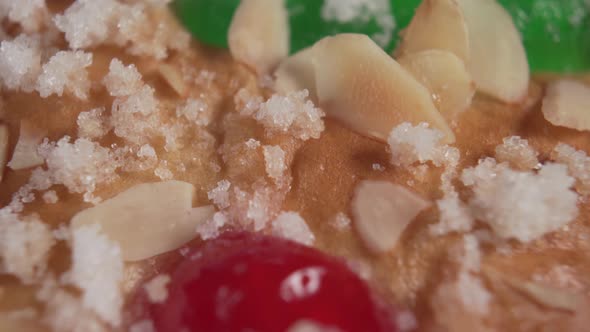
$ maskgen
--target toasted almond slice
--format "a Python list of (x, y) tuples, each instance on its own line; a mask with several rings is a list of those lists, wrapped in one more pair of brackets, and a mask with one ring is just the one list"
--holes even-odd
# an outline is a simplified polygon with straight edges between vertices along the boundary
[(14, 170), (19, 170), (42, 165), (44, 162), (43, 158), (37, 153), (37, 148), (47, 133), (47, 131), (39, 128), (33, 124), (26, 120), (21, 120), (19, 138), (12, 156), (12, 158), (7, 165)]
[(401, 57), (398, 61), (404, 68), (411, 72), (418, 81), (428, 88), (435, 104), (440, 113), (449, 121), (453, 121), (458, 114), (466, 109), (470, 106), (475, 90), (475, 85), (471, 79), (471, 77), (464, 64), (457, 56), (450, 52), (441, 50), (428, 50), (415, 53), (411, 53)]
[(197, 225), (205, 221), (213, 215), (215, 209), (211, 206), (205, 206), (197, 208), (192, 208), (192, 202), (194, 194), (194, 186), (189, 183), (178, 181), (169, 181), (165, 182), (139, 184), (93, 207), (80, 212), (74, 216), (71, 222), (73, 228), (91, 224), (100, 224), (102, 230), (107, 236), (120, 245), (123, 258), (127, 261), (136, 261), (151, 257), (177, 248), (195, 237)]
[(275, 72), (276, 81), (275, 82), (275, 90), (280, 93), (286, 94), (307, 89), (309, 92), (310, 97), (315, 103), (317, 99), (315, 75), (312, 58), (313, 54), (311, 47), (300, 51), (284, 60), (283, 60), (278, 68)]
[(352, 212), (357, 230), (361, 238), (369, 249), (376, 253), (386, 252), (394, 248), (407, 225), (423, 210), (429, 207), (431, 203), (403, 187), (384, 181), (364, 180), (356, 188), (352, 203)]
[(547, 87), (546, 94), (542, 103), (542, 111), (545, 119), (554, 125), (561, 126), (582, 131), (585, 130), (590, 130), (590, 88), (582, 83), (571, 80), (561, 80), (550, 83)]
[(289, 33), (288, 14), (283, 0), (242, 0), (232, 19), (229, 31), (228, 40), (230, 52), (235, 59), (255, 69), (258, 74), (266, 74), (276, 67), (289, 53)]
[(529, 68), (527, 59), (520, 35), (514, 24), (510, 15), (496, 0), (456, 0), (464, 15), (469, 32), (470, 58), (468, 64), (469, 70), (477, 86), (478, 90), (502, 101), (511, 103), (523, 101), (527, 95), (530, 76)]
[(7, 158), (9, 139), (9, 134), (8, 127), (4, 124), (0, 124), (0, 180), (1, 182), (4, 174), (4, 170), (7, 162)]
[(385, 142), (392, 129), (403, 122), (409, 122), (415, 125), (424, 122), (441, 131), (445, 136), (442, 143), (452, 143), (455, 139), (454, 135), (445, 120), (435, 107), (431, 99), (429, 91), (422, 85), (406, 70), (388, 55), (367, 36), (358, 34), (343, 34), (332, 37), (326, 37), (313, 46), (313, 61), (319, 102), (328, 115), (340, 120), (354, 130)]
[(168, 84), (178, 95), (182, 97), (186, 96), (188, 92), (188, 88), (183, 79), (182, 74), (178, 68), (168, 64), (163, 63), (157, 64), (158, 72), (162, 77)]
[(582, 298), (575, 293), (564, 289), (561, 289), (521, 279), (507, 274), (492, 267), (485, 267), (483, 270), (487, 276), (493, 280), (500, 280), (527, 296), (537, 303), (547, 308), (575, 312), (581, 302)]
[(468, 63), (470, 56), (468, 31), (466, 22), (462, 12), (458, 5), (456, 0), (424, 0), (418, 8), (408, 27), (403, 33), (403, 38), (401, 43), (396, 51), (396, 55), (401, 56), (417, 52), (433, 49), (445, 50), (453, 53), (465, 63)]

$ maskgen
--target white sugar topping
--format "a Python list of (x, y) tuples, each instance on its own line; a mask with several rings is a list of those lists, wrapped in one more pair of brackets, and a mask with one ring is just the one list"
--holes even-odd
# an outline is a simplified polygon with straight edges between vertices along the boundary
[(297, 212), (282, 212), (272, 223), (273, 234), (309, 246), (313, 244), (315, 240), (315, 236), (311, 231), (303, 218)]
[(42, 66), (42, 71), (37, 80), (37, 90), (43, 98), (47, 97), (53, 94), (60, 96), (66, 91), (71, 93), (78, 98), (83, 100), (87, 99), (91, 83), (89, 79), (87, 69), (92, 63), (92, 54), (79, 51), (60, 51), (50, 58), (48, 62)]

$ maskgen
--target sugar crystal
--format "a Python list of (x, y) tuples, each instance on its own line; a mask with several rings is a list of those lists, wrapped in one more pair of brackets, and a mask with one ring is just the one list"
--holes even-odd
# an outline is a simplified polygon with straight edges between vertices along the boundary
[(58, 96), (62, 96), (64, 91), (68, 91), (78, 98), (83, 100), (87, 99), (91, 83), (89, 79), (87, 69), (92, 63), (93, 54), (80, 51), (60, 51), (50, 58), (50, 60), (42, 66), (42, 71), (37, 80), (37, 89), (42, 97), (45, 98), (53, 94), (57, 94)]
[(313, 244), (315, 240), (315, 236), (311, 231), (303, 218), (297, 212), (282, 212), (272, 223), (272, 230), (274, 235), (286, 238), (299, 243), (309, 246)]

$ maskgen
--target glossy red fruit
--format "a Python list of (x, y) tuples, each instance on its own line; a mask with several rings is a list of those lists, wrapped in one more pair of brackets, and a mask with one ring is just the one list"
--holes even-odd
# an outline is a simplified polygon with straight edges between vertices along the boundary
[(393, 320), (394, 312), (378, 302), (367, 285), (341, 261), (327, 256), (316, 250), (282, 239), (248, 233), (234, 233), (223, 235), (188, 254), (173, 272), (167, 300), (161, 304), (149, 304), (149, 314), (158, 332), (171, 332), (188, 331), (211, 332), (239, 331), (274, 332), (286, 331), (296, 323), (305, 320), (350, 332), (387, 332), (398, 331)]

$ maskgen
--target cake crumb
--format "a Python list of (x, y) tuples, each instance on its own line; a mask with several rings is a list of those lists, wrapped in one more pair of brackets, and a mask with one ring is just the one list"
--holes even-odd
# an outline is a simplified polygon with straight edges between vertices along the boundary
[(555, 161), (567, 165), (569, 173), (577, 180), (576, 189), (583, 195), (590, 195), (590, 158), (585, 151), (575, 149), (571, 146), (560, 142), (554, 149), (551, 155)]
[(315, 241), (315, 237), (302, 217), (297, 212), (282, 212), (272, 223), (272, 230), (274, 235), (282, 237), (302, 244), (310, 247)]
[(576, 181), (567, 174), (566, 166), (558, 164), (545, 164), (538, 173), (511, 170), (506, 164), (497, 164), (495, 160), (490, 157), (480, 161), (478, 166), (463, 170), (461, 178), (465, 186), (472, 187), (474, 195), (469, 203), (474, 216), (488, 224), (499, 237), (506, 238), (514, 238), (522, 242), (529, 242), (542, 236), (547, 233), (558, 230), (571, 221), (578, 215), (577, 201), (577, 194), (569, 189)]
[(535, 168), (539, 165), (538, 152), (530, 146), (527, 140), (517, 136), (512, 136), (503, 138), (503, 144), (499, 145), (495, 148), (496, 159), (500, 162), (507, 162), (517, 169), (522, 170), (530, 170)]
[(169, 275), (158, 275), (144, 285), (148, 298), (151, 303), (163, 303), (167, 299), (168, 295), (168, 291), (167, 286), (171, 279)]
[(120, 288), (123, 277), (123, 263), (119, 246), (100, 233), (100, 229), (98, 225), (78, 227), (72, 231), (72, 267), (69, 278), (71, 282), (82, 290), (82, 303), (84, 307), (93, 311), (102, 319), (115, 326), (119, 325), (121, 321), (121, 312), (123, 304), (123, 295)]
[(126, 66), (119, 59), (115, 58), (111, 60), (109, 67), (109, 72), (103, 79), (103, 83), (110, 95), (118, 97), (129, 96), (138, 92), (143, 85), (142, 76), (138, 71), (135, 65), (133, 64)]
[(265, 166), (267, 175), (277, 183), (282, 179), (287, 168), (285, 161), (285, 153), (280, 146), (264, 146), (263, 151), (265, 162)]
[(55, 190), (49, 190), (42, 195), (42, 197), (45, 203), (49, 204), (53, 204), (57, 203), (59, 199)]
[(93, 54), (80, 51), (60, 51), (51, 57), (47, 63), (43, 65), (42, 71), (37, 80), (37, 90), (43, 99), (54, 94), (62, 96), (65, 91), (70, 92), (79, 99), (86, 100), (91, 86), (91, 83), (89, 79), (87, 69), (92, 63)]
[[(253, 115), (254, 119), (263, 124), (266, 130), (272, 133), (288, 133), (301, 140), (305, 141), (311, 138), (319, 138), (324, 129), (324, 125), (323, 118), (326, 114), (314, 105), (308, 98), (309, 93), (306, 89), (298, 92), (290, 93), (285, 96), (277, 94), (273, 95), (266, 102), (262, 103), (257, 111)], [(242, 114), (247, 115), (246, 111), (241, 111)]]

